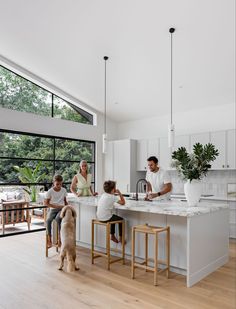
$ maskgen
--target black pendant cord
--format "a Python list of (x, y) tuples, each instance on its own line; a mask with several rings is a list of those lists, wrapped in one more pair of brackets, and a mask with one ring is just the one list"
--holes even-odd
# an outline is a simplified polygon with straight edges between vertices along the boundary
[(106, 80), (107, 76), (106, 71), (106, 62), (108, 59), (108, 57), (106, 56), (104, 56), (105, 64), (105, 82), (104, 80), (105, 84), (104, 91), (105, 91), (104, 96), (104, 134), (106, 134), (107, 124), (106, 114), (107, 110), (106, 95), (106, 91), (107, 87), (106, 82), (107, 84)]
[(174, 34), (175, 28), (170, 28), (169, 31), (171, 35), (171, 126), (173, 123), (173, 102), (172, 104), (173, 96), (173, 49), (172, 36), (173, 32)]

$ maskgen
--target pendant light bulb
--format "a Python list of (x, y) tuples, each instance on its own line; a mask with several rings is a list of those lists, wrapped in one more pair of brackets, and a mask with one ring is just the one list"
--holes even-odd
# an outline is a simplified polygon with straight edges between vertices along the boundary
[(168, 127), (168, 146), (169, 148), (173, 148), (174, 146), (175, 138), (175, 134), (174, 125), (172, 124), (171, 123)]

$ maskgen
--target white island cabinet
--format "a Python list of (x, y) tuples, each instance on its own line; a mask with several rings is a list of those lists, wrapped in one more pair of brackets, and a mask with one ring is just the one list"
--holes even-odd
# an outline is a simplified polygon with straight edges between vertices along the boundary
[[(156, 201), (151, 202), (127, 200), (125, 206), (117, 205), (115, 211), (126, 220), (126, 257), (130, 259), (131, 249), (131, 232), (132, 226), (147, 223), (151, 225), (162, 226), (170, 225), (171, 243), (170, 263), (172, 271), (186, 276), (186, 285), (190, 287), (215, 270), (226, 263), (228, 259), (229, 233), (229, 208), (227, 204), (214, 204), (206, 202), (200, 202), (197, 207), (190, 207), (184, 202), (174, 200), (170, 201)], [(89, 248), (91, 247), (91, 220), (96, 217), (96, 207), (99, 197), (83, 197), (70, 199), (70, 203), (74, 205), (78, 213), (76, 238), (77, 244)], [(105, 249), (105, 234), (104, 227), (98, 226), (95, 231), (96, 236), (95, 241), (95, 245), (101, 249)], [(144, 242), (142, 235), (137, 237), (136, 256), (140, 258), (144, 258)], [(159, 248), (160, 258), (164, 259), (164, 235), (160, 235)], [(149, 256), (152, 257), (153, 253), (153, 239), (149, 236)], [(112, 244), (113, 247), (121, 245)]]

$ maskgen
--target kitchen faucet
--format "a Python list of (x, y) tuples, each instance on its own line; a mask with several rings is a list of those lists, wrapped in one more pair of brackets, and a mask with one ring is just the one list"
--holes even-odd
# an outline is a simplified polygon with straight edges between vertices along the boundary
[(148, 185), (148, 183), (146, 179), (139, 179), (136, 184), (136, 189), (135, 200), (139, 201), (138, 200), (138, 187), (139, 183), (143, 182), (147, 183), (145, 184)]

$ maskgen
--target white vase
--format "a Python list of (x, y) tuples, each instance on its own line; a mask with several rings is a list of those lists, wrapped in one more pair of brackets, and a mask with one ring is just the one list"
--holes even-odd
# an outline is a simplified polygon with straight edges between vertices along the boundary
[(191, 183), (189, 179), (184, 185), (184, 190), (185, 194), (188, 204), (190, 207), (197, 206), (198, 203), (200, 199), (202, 191), (202, 185), (201, 181), (197, 180), (192, 180)]

